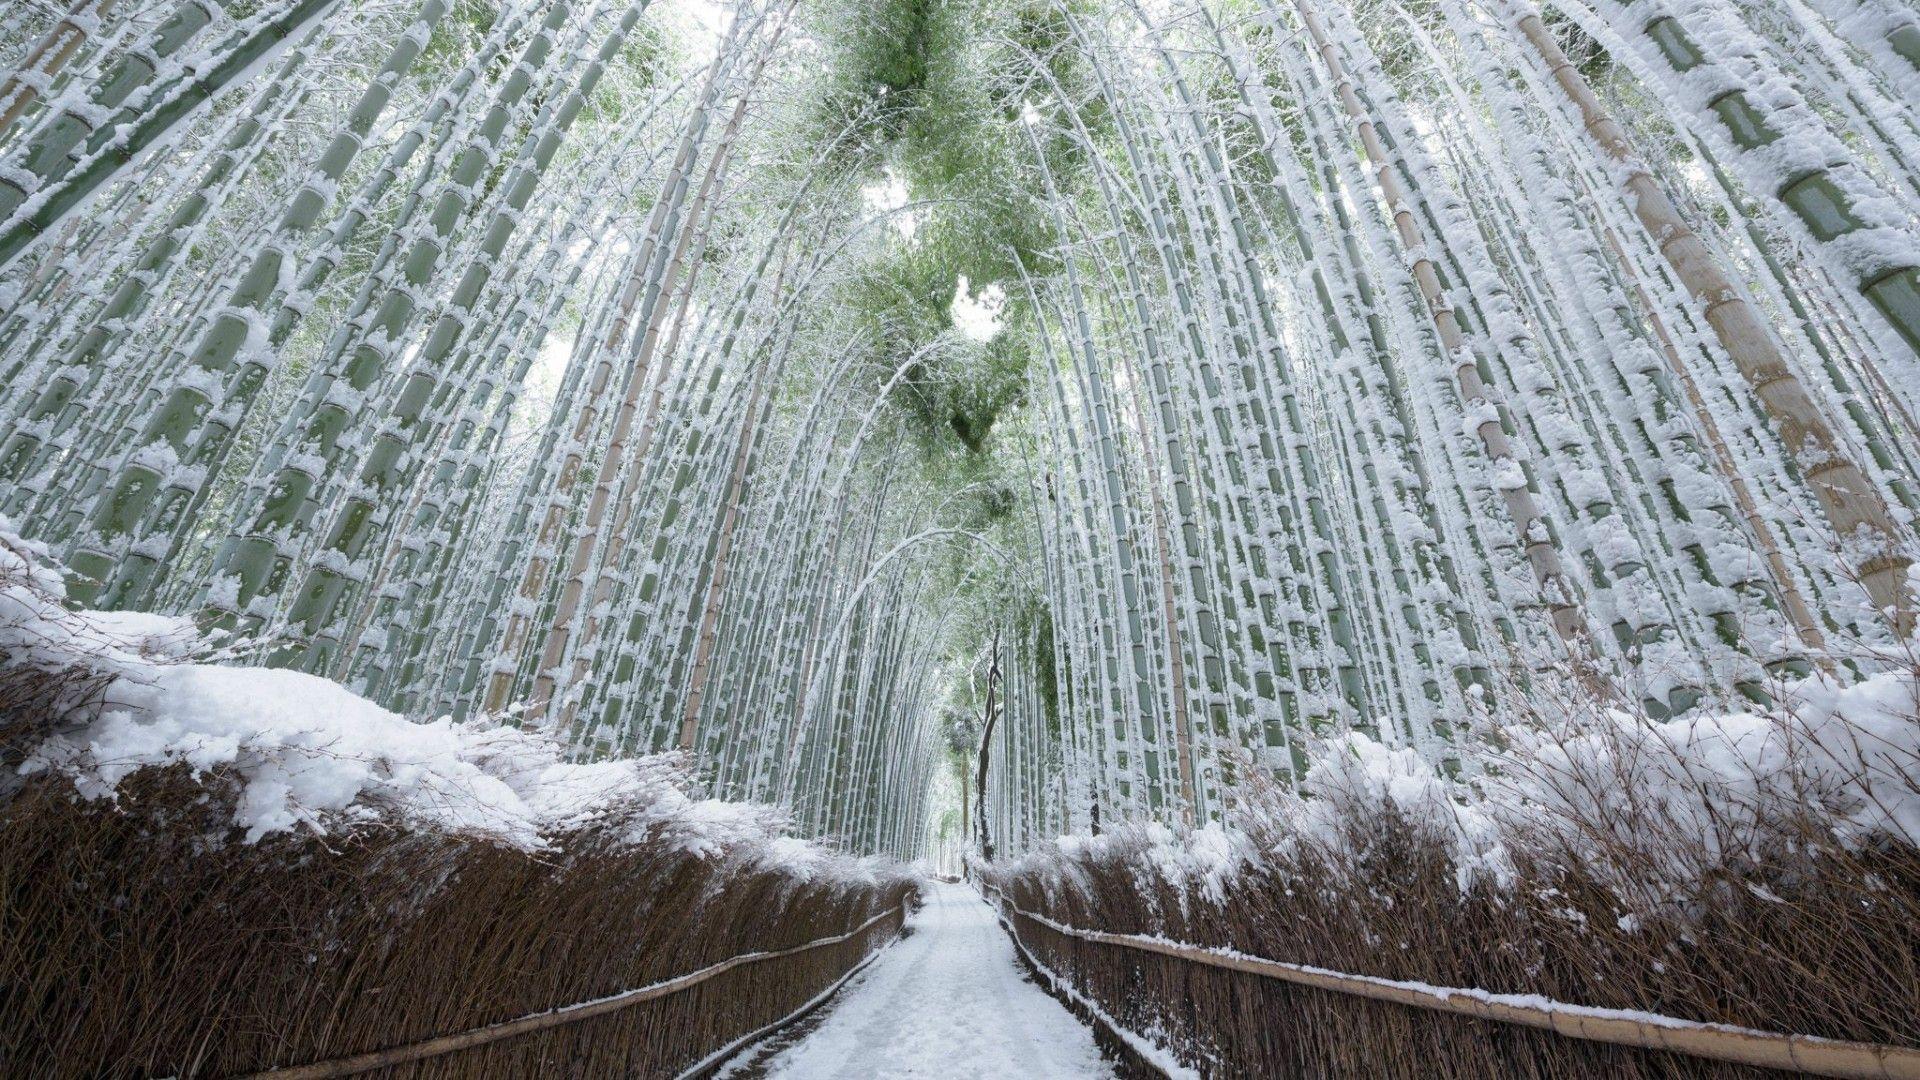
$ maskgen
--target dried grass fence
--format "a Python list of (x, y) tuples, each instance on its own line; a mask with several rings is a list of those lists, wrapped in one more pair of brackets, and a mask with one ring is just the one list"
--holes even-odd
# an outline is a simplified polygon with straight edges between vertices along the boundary
[(1026, 950), (1025, 937), (1042, 931), (1072, 941), (1118, 948), (1213, 969), (1232, 971), (1366, 999), (1550, 1031), (1565, 1037), (1634, 1048), (1670, 1051), (1689, 1058), (1754, 1065), (1776, 1070), (1852, 1080), (1920, 1080), (1920, 1049), (1831, 1040), (1685, 1021), (1626, 1010), (1606, 1010), (1568, 1006), (1527, 995), (1497, 995), (1474, 989), (1450, 988), (1346, 974), (1137, 935), (1122, 935), (1067, 926), (1004, 903), (998, 907), (1004, 924)]
[(0, 1077), (234, 1076), (387, 1050), (657, 984), (747, 953), (778, 951), (845, 934), (846, 940), (720, 971), (674, 993), (374, 1073), (392, 1077), (674, 1076), (740, 1037), (779, 1021), (827, 989), (889, 937), (914, 889), (910, 881), (797, 880), (775, 868), (694, 857), (667, 842), (628, 841), (635, 822), (614, 817), (558, 839), (541, 857), (470, 839), (371, 824), (324, 836), (277, 834), (248, 846), (232, 837), (230, 792), (174, 769), (144, 771), (124, 782), (118, 803), (81, 801), (59, 780), (29, 782), (0, 813)]
[[(1701, 883), (1697, 896), (1668, 916), (1626, 920), (1599, 867), (1535, 851), (1510, 892), (1481, 885), (1462, 891), (1446, 853), (1402, 821), (1365, 822), (1338, 852), (1309, 845), (1273, 846), (1271, 863), (1241, 872), (1219, 903), (1175, 887), (1140, 850), (1077, 859), (1060, 875), (988, 873), (1015, 911), (1007, 911), (1017, 937), (1036, 960), (1131, 1031), (1151, 1036), (1207, 1076), (1525, 1078), (1757, 1077), (1780, 1072), (1671, 1052), (1597, 1042), (1501, 1020), (1474, 1018), (1196, 961), (1190, 957), (1062, 932), (1064, 926), (1143, 936), (1381, 979), (1523, 994), (1602, 1009), (1635, 1010), (1699, 1022), (1906, 1048), (1920, 1047), (1920, 851), (1888, 843), (1776, 868), (1750, 868)], [(1879, 1075), (1910, 1075), (1912, 1057), (1904, 1056)]]

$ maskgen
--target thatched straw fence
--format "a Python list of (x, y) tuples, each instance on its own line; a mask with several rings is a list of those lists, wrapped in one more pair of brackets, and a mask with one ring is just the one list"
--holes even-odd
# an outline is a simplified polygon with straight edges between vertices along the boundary
[(280, 833), (246, 845), (233, 834), (230, 790), (175, 769), (149, 769), (123, 782), (117, 802), (80, 800), (59, 778), (35, 779), (0, 807), (0, 1077), (238, 1076), (401, 1047), (657, 984), (744, 954), (779, 951), (859, 930), (840, 942), (735, 966), (684, 988), (581, 1019), (378, 1070), (368, 1075), (458, 1077), (666, 1077), (804, 1006), (898, 932), (903, 904), (915, 888), (908, 879), (796, 878), (778, 867), (688, 853), (616, 814), (558, 840), (540, 856), (483, 841), (374, 823), (318, 835)]
[[(1062, 930), (1138, 935), (1383, 980), (1521, 994), (1592, 1008), (1642, 1011), (1691, 1021), (1911, 1049), (1920, 1047), (1920, 851), (1898, 843), (1824, 852), (1790, 867), (1750, 867), (1701, 884), (1695, 897), (1664, 915), (1627, 919), (1600, 866), (1531, 851), (1516, 888), (1461, 887), (1446, 852), (1401, 821), (1364, 822), (1340, 848), (1273, 844), (1268, 862), (1239, 872), (1218, 900), (1169, 882), (1142, 845), (986, 873), (1016, 938), (1038, 963), (1106, 1012), (1118, 1026), (1151, 1038), (1206, 1076), (1517, 1078), (1757, 1077), (1781, 1072), (1680, 1053), (1608, 1044), (1518, 1023), (1369, 997), (1179, 954)], [(1915, 1076), (1916, 1054), (1865, 1054), (1860, 1075)]]

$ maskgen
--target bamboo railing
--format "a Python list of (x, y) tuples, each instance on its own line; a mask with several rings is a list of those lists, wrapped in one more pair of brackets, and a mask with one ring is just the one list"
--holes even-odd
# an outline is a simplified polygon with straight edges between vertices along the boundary
[(1015, 920), (1024, 919), (1069, 938), (1162, 956), (1194, 964), (1256, 975), (1307, 987), (1426, 1010), (1550, 1031), (1568, 1038), (1657, 1051), (1816, 1076), (1873, 1080), (1920, 1080), (1920, 1049), (1772, 1032), (1619, 1009), (1589, 1007), (1548, 1000), (1537, 995), (1507, 994), (1342, 973), (1316, 967), (1261, 958), (1233, 951), (1137, 935), (1089, 930), (1069, 926), (1017, 907), (990, 884), (984, 887), (1010, 934), (1032, 960), (1034, 951), (1021, 941)]
[[(908, 909), (904, 903), (884, 910), (848, 932), (780, 950), (742, 954), (671, 979), (604, 997), (405, 1045), (327, 1061), (248, 1074), (243, 1080), (321, 1080), (342, 1077), (435, 1057), (612, 1013), (638, 1004), (679, 993), (735, 968), (772, 961), (855, 940), (887, 922), (897, 934), (904, 924)], [(818, 996), (787, 1017), (754, 1033), (760, 1036), (818, 1005)], [(870, 949), (846, 974), (850, 974), (878, 952)], [(737, 1049), (744, 1040), (734, 1040), (725, 1050)]]

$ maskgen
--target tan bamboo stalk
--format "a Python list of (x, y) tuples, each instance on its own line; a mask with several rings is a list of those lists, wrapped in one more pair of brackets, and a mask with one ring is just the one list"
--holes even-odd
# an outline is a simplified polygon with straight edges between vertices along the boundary
[(755, 373), (753, 390), (744, 415), (725, 498), (723, 515), (717, 539), (702, 612), (694, 660), (682, 714), (678, 745), (680, 750), (690, 752), (695, 749), (699, 711), (711, 665), (717, 620), (727, 579), (733, 538), (746, 474), (752, 455), (770, 364), (765, 364)]
[[(528, 714), (536, 718), (544, 715), (558, 686), (553, 674), (564, 660), (609, 501), (629, 455), (626, 445), (655, 354), (676, 282), (685, 262), (691, 237), (701, 229), (707, 205), (724, 168), (726, 149), (738, 130), (748, 102), (748, 93), (743, 90), (718, 146), (709, 161), (693, 202), (681, 221), (675, 245), (654, 287), (655, 302), (651, 305), (631, 365), (621, 405), (615, 417), (610, 444), (601, 461), (587, 510), (569, 565), (569, 576), (560, 594), (544, 643)], [(683, 185), (705, 125), (694, 125), (682, 149), (683, 159), (668, 182), (670, 187)], [(625, 310), (608, 336), (609, 347), (614, 349), (628, 322)], [(722, 66), (717, 58), (703, 101), (711, 101), (712, 81), (718, 78)], [(677, 201), (669, 195), (659, 204), (665, 206)], [(762, 51), (759, 63), (763, 64), (771, 48)]]
[[(574, 420), (571, 442), (541, 524), (535, 551), (520, 582), (519, 598), (530, 605), (540, 599), (551, 560), (540, 553), (557, 547), (566, 516), (566, 494), (580, 474), (586, 443), (599, 416), (599, 402), (612, 376), (612, 358), (621, 347), (651, 266), (674, 199), (674, 189), (683, 185), (705, 124), (691, 120), (666, 175), (666, 183), (647, 218), (647, 228), (632, 262), (633, 272), (620, 301), (620, 308), (601, 345), (601, 356), (588, 387), (588, 403)], [(508, 622), (502, 655), (515, 660), (532, 632), (532, 612), (516, 611)], [(513, 667), (503, 664), (488, 683), (486, 710), (497, 711), (507, 704), (507, 695), (513, 692)], [(591, 557), (593, 535), (607, 504), (602, 486), (596, 486), (588, 513), (586, 556)], [(601, 465), (602, 474), (623, 455), (627, 429), (618, 424)], [(536, 697), (527, 712), (537, 719), (542, 716), (553, 686), (552, 676), (540, 675), (546, 695), (536, 683)], [(723, 51), (713, 62), (698, 100), (704, 110), (726, 59)], [(577, 572), (561, 599), (562, 606), (580, 604)], [(628, 403), (643, 381), (643, 373), (630, 368)], [(555, 625), (564, 627), (573, 616), (570, 608)], [(632, 424), (632, 407), (627, 406), (623, 418)], [(553, 651), (553, 634), (549, 634), (546, 651)]]
[[(639, 497), (638, 483), (629, 482), (619, 494), (613, 518), (578, 639), (572, 643), (573, 660), (566, 687), (578, 685), (594, 662), (593, 646), (603, 623), (602, 613), (614, 594), (617, 572), (629, 537), (628, 525)], [(666, 343), (658, 349), (663, 365), (653, 379), (653, 389), (639, 435), (628, 457), (637, 464), (645, 462), (667, 387), (672, 375), (671, 361), (678, 355), (678, 344), (692, 307), (687, 298), (702, 266), (707, 229), (703, 224), (698, 241), (687, 258), (690, 268)], [(570, 728), (581, 701), (580, 694), (567, 694), (557, 724), (562, 729)]]
[[(1325, 67), (1347, 114), (1357, 128), (1369, 162), (1404, 248), (1413, 256), (1412, 273), (1429, 310), (1443, 348), (1454, 361), (1458, 388), (1465, 402), (1492, 402), (1490, 392), (1481, 378), (1471, 349), (1442, 287), (1433, 261), (1426, 255), (1427, 241), (1372, 121), (1310, 0), (1294, 0), (1294, 4)], [(1548, 530), (1545, 517), (1527, 486), (1501, 487), (1505, 505), (1548, 608), (1554, 629), (1583, 671), (1583, 680), (1598, 686), (1591, 634)], [(1475, 430), (1489, 459), (1519, 466), (1498, 415), (1488, 415)]]
[(1877, 488), (1852, 461), (1815, 402), (1786, 361), (1763, 320), (1700, 237), (1691, 228), (1636, 155), (1622, 128), (1609, 114), (1541, 20), (1537, 10), (1513, 4), (1507, 8), (1518, 30), (1541, 56), (1551, 76), (1578, 111), (1586, 131), (1611, 161), (1626, 171), (1621, 187), (1636, 215), (1692, 297), (1704, 306), (1706, 319), (1768, 415), (1789, 454), (1802, 465), (1802, 473), (1836, 532), (1845, 540), (1865, 529), (1882, 548), (1853, 568), (1877, 609), (1890, 614), (1896, 632), (1904, 635), (1913, 625), (1915, 604), (1905, 582), (1910, 560), (1903, 554), (1901, 534)]
[[(557, 547), (567, 514), (567, 496), (584, 465), (583, 447), (598, 418), (597, 405), (611, 378), (614, 358), (625, 339), (634, 307), (642, 294), (663, 231), (693, 162), (704, 125), (698, 117), (690, 121), (648, 220), (640, 249), (632, 259), (632, 276), (620, 300), (619, 312), (609, 326), (588, 390), (587, 404), (576, 418), (569, 451), (557, 477), (536, 541), (536, 552), (527, 566), (517, 596), (529, 606), (537, 601), (544, 589), (550, 559), (540, 553)], [(625, 432), (630, 426), (634, 398), (645, 381), (646, 355), (636, 356), (626, 382), (628, 391), (600, 469), (603, 480), (624, 455)], [(576, 558), (590, 558), (595, 534), (605, 509), (607, 483), (596, 484), (588, 510), (588, 522), (576, 544)], [(531, 612), (517, 610), (510, 618), (503, 643), (503, 655), (513, 660), (528, 641), (532, 627)], [(512, 666), (504, 664), (492, 675), (484, 701), (485, 710), (497, 711), (505, 706), (515, 678)], [(563, 635), (579, 599), (581, 567), (575, 563), (575, 572), (562, 594), (555, 624)], [(540, 673), (528, 712), (533, 719), (543, 715), (554, 684), (551, 676)], [(706, 109), (724, 66), (725, 48), (713, 61), (696, 107)], [(542, 656), (555, 652), (554, 633), (550, 630)]]
[[(611, 377), (613, 347), (603, 342), (600, 362), (596, 364), (583, 393), (583, 403), (575, 417), (568, 450), (555, 479), (544, 515), (535, 536), (534, 550), (514, 595), (524, 604), (534, 605), (544, 590), (551, 558), (547, 553), (557, 548), (566, 516), (566, 496), (584, 463), (583, 445), (598, 420), (601, 400)], [(532, 613), (514, 609), (508, 620), (501, 647), (502, 661), (489, 680), (483, 702), (485, 711), (496, 712), (505, 707), (515, 679), (513, 666), (532, 629)], [(611, 330), (607, 341), (618, 342)], [(643, 252), (635, 256), (635, 262), (642, 261)], [(624, 322), (624, 313), (614, 323)]]
[(1782, 553), (1770, 525), (1760, 513), (1756, 501), (1705, 401), (1704, 397), (1659, 312), (1634, 270), (1611, 226), (1601, 222), (1601, 230), (1625, 274), (1676, 377), (1682, 387), (1718, 469), (1768, 565), (1780, 602), (1803, 645), (1818, 657), (1824, 652), (1825, 640), (1819, 622), (1810, 609)]
[(50, 79), (64, 67), (87, 37), (87, 27), (82, 22), (83, 17), (95, 23), (108, 12), (117, 0), (77, 0), (66, 15), (36, 43), (0, 88), (0, 134), (2, 138), (11, 126), (39, 96), (39, 90), (23, 77), (30, 73), (42, 79)]
[[(655, 295), (663, 299), (650, 309), (650, 318), (640, 343), (642, 371), (657, 354), (668, 366), (677, 354), (679, 339), (690, 314), (693, 284), (704, 264), (704, 254), (711, 225), (709, 204), (731, 165), (731, 153), (753, 93), (783, 33), (793, 5), (791, 1), (765, 18), (773, 20), (774, 32), (756, 56), (714, 152)], [(614, 575), (630, 533), (627, 527), (638, 494), (630, 485), (616, 505), (614, 520), (596, 570), (592, 601), (583, 622), (580, 640), (573, 644), (574, 659), (567, 686), (578, 684), (593, 660), (591, 647), (602, 622), (597, 613), (613, 593)], [(571, 637), (571, 615), (577, 609), (591, 560), (591, 543), (586, 557), (572, 564), (574, 576), (565, 589), (573, 594), (565, 624), (556, 615), (536, 684), (536, 707), (544, 712), (552, 693), (541, 695), (539, 682), (563, 660)], [(636, 463), (645, 461), (659, 417), (670, 367), (664, 366), (652, 380), (653, 390), (635, 445), (621, 454)], [(633, 408), (643, 388), (639, 381), (631, 383), (618, 423), (620, 439), (630, 429)], [(602, 477), (594, 495), (613, 495), (617, 476), (606, 469), (621, 464), (610, 457), (602, 462)], [(578, 707), (579, 695), (569, 695), (561, 715), (561, 726), (569, 726)], [(676, 313), (664, 348), (658, 344), (668, 312)], [(784, 253), (772, 292), (777, 299), (787, 267)], [(674, 295), (675, 282), (683, 266), (688, 277), (677, 299)], [(583, 538), (595, 542), (601, 530), (596, 517)], [(753, 286), (735, 304), (751, 302)], [(789, 223), (799, 206), (798, 199), (787, 213)], [(568, 597), (563, 593), (561, 607), (568, 607)], [(720, 360), (724, 363), (728, 351), (723, 347)], [(776, 231), (784, 235), (785, 222)]]

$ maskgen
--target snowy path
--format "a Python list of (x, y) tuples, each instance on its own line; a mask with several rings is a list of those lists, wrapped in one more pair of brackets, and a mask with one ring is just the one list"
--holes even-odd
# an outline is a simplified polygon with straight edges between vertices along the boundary
[(1061, 1005), (1023, 977), (1012, 946), (988, 907), (969, 887), (932, 882), (925, 909), (912, 922), (914, 933), (888, 950), (848, 987), (816, 1030), (766, 1064), (771, 1076), (788, 1080), (913, 1077), (1069, 1080), (1113, 1075), (1088, 1030)]

